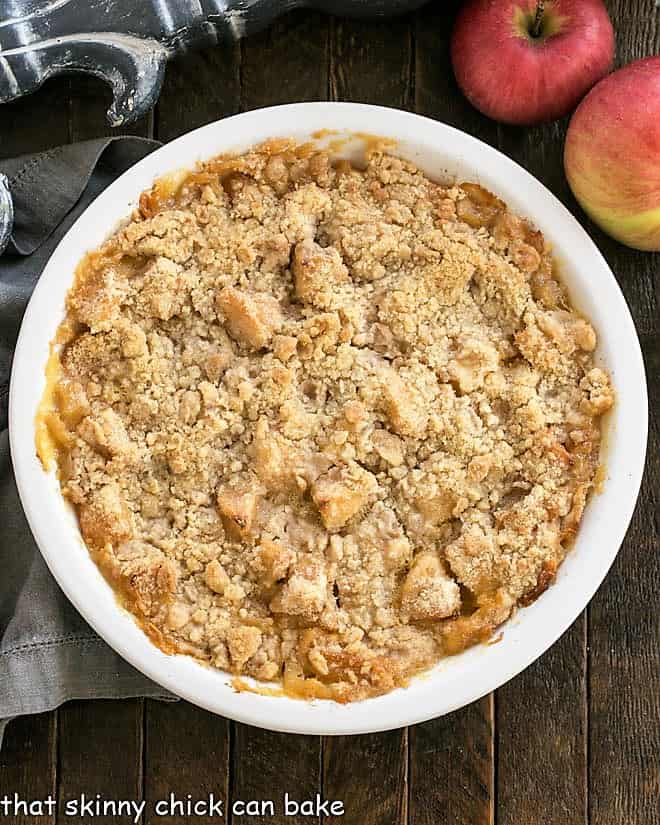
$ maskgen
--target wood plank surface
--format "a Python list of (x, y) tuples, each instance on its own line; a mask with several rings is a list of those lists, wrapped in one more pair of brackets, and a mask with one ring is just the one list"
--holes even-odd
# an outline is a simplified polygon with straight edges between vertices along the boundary
[(615, 67), (620, 67), (634, 60), (660, 54), (658, 43), (660, 36), (660, 14), (656, 0), (604, 0), (607, 8), (614, 25), (616, 40), (616, 48)]
[[(323, 819), (329, 825), (337, 825), (342, 821), (360, 821), (361, 825), (403, 825), (407, 822), (408, 786), (408, 733), (406, 728), (377, 734), (348, 737), (325, 737), (323, 744), (323, 792), (326, 799), (341, 800), (345, 807), (344, 817), (332, 816)], [(331, 28), (329, 66), (329, 95), (332, 100), (344, 100), (410, 108), (414, 99), (413, 58), (413, 17), (408, 16), (379, 23), (333, 19)]]
[[(61, 800), (82, 794), (155, 801), (171, 793), (200, 799), (213, 792), (225, 799), (274, 799), (278, 812), (274, 818), (227, 816), (227, 822), (310, 823), (312, 817), (283, 817), (281, 801), (284, 791), (301, 801), (317, 794), (346, 803), (345, 816), (323, 818), (324, 825), (405, 825), (650, 825), (660, 793), (657, 654), (660, 638), (655, 605), (660, 577), (659, 560), (660, 338), (658, 305), (660, 255), (636, 253), (605, 237), (583, 214), (567, 188), (560, 159), (567, 121), (526, 130), (501, 126), (479, 115), (457, 89), (447, 52), (451, 28), (460, 0), (430, 3), (413, 17), (379, 23), (344, 21), (309, 11), (291, 12), (269, 29), (240, 44), (189, 54), (169, 65), (158, 110), (128, 131), (169, 140), (199, 125), (235, 112), (282, 102), (331, 98), (410, 108), (453, 125), (501, 149), (535, 174), (566, 203), (595, 239), (619, 280), (641, 337), (651, 389), (650, 459), (639, 505), (619, 558), (589, 609), (547, 654), (497, 693), (448, 716), (402, 731), (338, 739), (288, 736), (231, 723), (182, 702), (174, 706), (139, 700), (68, 704), (57, 712), (15, 721), (8, 729), (0, 759), (0, 789), (31, 800), (57, 791)], [(109, 133), (103, 114), (111, 97), (96, 79), (56, 78), (34, 95), (0, 109), (0, 158)], [(606, 0), (617, 31), (617, 65), (660, 51), (660, 15), (653, 0)], [(218, 818), (150, 818), (146, 823), (212, 822)], [(55, 819), (26, 817), (16, 819), (16, 825), (57, 824)], [(60, 813), (57, 823), (79, 822)]]
[[(588, 822), (592, 825), (649, 825), (659, 820), (660, 778), (659, 669), (660, 631), (657, 606), (660, 581), (660, 347), (660, 254), (647, 254), (625, 248), (591, 226), (592, 234), (606, 257), (626, 297), (641, 340), (648, 378), (650, 422), (646, 472), (636, 511), (619, 556), (589, 608), (589, 801)], [(606, 0), (617, 31), (617, 65), (660, 52), (660, 11), (653, 0)]]
[(587, 800), (587, 687), (585, 666), (586, 662), (586, 618), (584, 613), (563, 637), (540, 659), (496, 693), (497, 759), (496, 771), (497, 823), (503, 825), (538, 822), (544, 825), (582, 825), (586, 822)]
[(72, 702), (61, 707), (59, 713), (58, 761), (58, 793), (59, 801), (57, 825), (78, 825), (82, 822), (93, 821), (94, 825), (114, 825), (119, 822), (130, 822), (130, 818), (117, 819), (111, 814), (92, 817), (67, 816), (66, 802), (80, 799), (84, 793), (86, 800), (94, 800), (98, 794), (102, 800), (141, 800), (143, 796), (143, 716), (144, 699), (122, 701)]
[[(660, 572), (658, 561), (660, 546), (660, 469), (658, 458), (660, 451), (660, 382), (660, 335), (657, 329), (658, 312), (656, 307), (656, 333), (640, 336), (649, 380), (651, 418), (647, 470), (636, 512), (619, 556), (589, 608), (589, 695), (590, 717), (589, 752), (590, 756), (589, 825), (650, 825), (658, 820), (658, 801), (660, 797), (660, 727), (659, 723), (660, 670), (658, 663), (660, 632), (657, 607)], [(626, 274), (637, 278), (637, 271), (631, 267)], [(656, 255), (656, 265), (660, 271), (660, 255)], [(630, 254), (629, 263), (633, 263), (635, 256)]]
[[(58, 709), (34, 716), (19, 718), (7, 726), (0, 756), (0, 796), (6, 793), (27, 801), (45, 799), (48, 795), (57, 796), (58, 752)], [(57, 78), (48, 82), (32, 96), (0, 108), (0, 157), (7, 157), (45, 150), (70, 140), (70, 130), (68, 104), (68, 82), (66, 78)], [(56, 815), (41, 817), (29, 814), (15, 817), (15, 825), (55, 825)], [(49, 123), (49, 129), (43, 129), (44, 121)]]
[[(350, 737), (324, 737), (323, 772), (323, 789), (325, 798), (341, 800), (345, 806), (345, 816), (350, 821), (359, 816), (364, 825), (396, 825), (407, 822), (408, 748), (408, 734), (406, 728), (378, 734)], [(333, 19), (331, 29), (329, 75), (329, 96), (331, 100), (364, 102), (410, 109), (413, 99), (413, 20), (409, 16), (379, 23)], [(330, 816), (323, 821), (334, 825), (341, 821), (341, 817)]]
[[(241, 88), (240, 107), (245, 110), (282, 103), (319, 99), (326, 97), (328, 81), (328, 18), (320, 13), (301, 11), (285, 15), (269, 29), (242, 43), (240, 63)], [(260, 730), (251, 726), (235, 724), (233, 730), (232, 772), (230, 794), (232, 803), (237, 800), (271, 800), (276, 802), (276, 815), (266, 820), (273, 825), (288, 823), (299, 825), (315, 821), (303, 815), (283, 816), (282, 797), (285, 791), (298, 800), (310, 799), (321, 790), (321, 741), (319, 737), (290, 736)], [(280, 134), (285, 135), (290, 125), (282, 122)]]
[[(496, 771), (497, 825), (512, 825), (537, 819), (547, 825), (580, 825), (586, 821), (588, 798), (587, 778), (588, 772), (587, 620), (584, 612), (556, 645), (518, 677), (498, 690), (496, 696), (497, 764)], [(499, 126), (497, 147), (533, 174), (571, 208), (578, 210), (570, 192), (563, 170), (563, 148), (569, 118), (531, 128)], [(533, 203), (529, 214), (533, 219)]]
[[(144, 797), (147, 803), (146, 824), (176, 825), (193, 821), (201, 825), (218, 821), (218, 816), (202, 814), (190, 817), (185, 806), (189, 800), (220, 800), (226, 813), (229, 793), (230, 727), (229, 721), (182, 701), (173, 705), (147, 699), (145, 706), (145, 722)], [(236, 112), (239, 105), (239, 85), (240, 45), (228, 44), (220, 48), (195, 52), (168, 65), (163, 88), (153, 121), (153, 136), (165, 142), (208, 122)], [(156, 803), (170, 800), (170, 793), (181, 806), (166, 807), (167, 815), (157, 815)]]
[[(157, 815), (156, 805), (160, 802), (169, 802), (172, 794), (176, 801), (185, 804), (188, 799), (208, 801), (211, 795), (217, 800), (221, 800), (226, 811), (228, 796), (230, 745), (229, 721), (182, 701), (176, 704), (147, 700), (145, 734), (145, 798), (147, 802), (146, 825), (183, 825), (191, 821), (186, 808), (168, 806), (163, 810), (170, 811), (175, 815)], [(194, 815), (194, 822), (200, 825), (218, 822), (218, 816)]]
[[(424, 723), (410, 729), (410, 773), (409, 822), (418, 825), (492, 825), (495, 814), (494, 764), (494, 703), (491, 695), (445, 717)], [(445, 3), (428, 5), (417, 14), (415, 32), (415, 111), (457, 127), (491, 144), (496, 144), (498, 135), (497, 126), (474, 110), (457, 90), (449, 57), (449, 40), (455, 16), (460, 4), (457, 0)]]
[[(321, 741), (319, 737), (292, 735), (272, 732), (241, 724), (234, 724), (234, 731), (232, 770), (230, 784), (230, 797), (233, 805), (238, 801), (273, 801), (275, 813), (262, 820), (270, 825), (308, 825), (321, 822), (320, 817), (313, 817), (300, 813), (286, 814), (283, 808), (283, 797), (286, 792), (291, 800), (300, 803), (306, 800), (314, 800), (317, 793), (321, 793)], [(237, 824), (245, 820), (237, 816), (233, 816), (230, 821)], [(261, 819), (246, 819), (253, 822)]]
[(493, 697), (491, 695), (453, 713), (410, 728), (410, 779), (409, 822), (415, 825), (494, 825), (494, 722)]
[[(16, 796), (23, 801), (45, 800), (49, 797), (56, 798), (57, 790), (57, 760), (56, 737), (57, 713), (53, 711), (37, 715), (19, 718), (8, 726), (0, 756), (0, 798), (6, 794), (12, 799)], [(13, 825), (56, 825), (55, 813), (42, 816), (30, 815), (29, 808), (27, 813), (20, 812), (11, 821)]]
[(414, 76), (415, 82), (415, 111), (460, 129), (492, 145), (497, 145), (498, 124), (485, 118), (473, 108), (459, 90), (454, 77), (449, 52), (450, 37), (456, 14), (463, 0), (443, 0), (443, 2), (429, 3), (418, 12), (416, 19), (414, 47), (415, 51)]
[(156, 137), (165, 142), (209, 122), (236, 113), (240, 102), (240, 62), (241, 44), (225, 44), (219, 47), (191, 53), (168, 64), (162, 92), (156, 110)]
[(342, 801), (344, 808), (344, 815), (324, 817), (322, 821), (328, 825), (339, 825), (343, 822), (359, 821), (361, 825), (405, 825), (408, 821), (408, 728), (399, 730), (358, 736), (325, 737), (323, 755), (323, 795), (325, 799)]
[[(64, 801), (68, 782), (74, 790), (73, 795), (90, 794), (95, 782), (101, 781), (99, 793), (112, 799), (141, 800), (143, 796), (143, 737), (145, 721), (145, 700), (119, 700), (110, 704), (104, 702), (67, 704), (60, 709), (60, 773), (63, 784), (60, 788), (60, 799)], [(90, 140), (108, 135), (131, 134), (152, 138), (154, 131), (154, 112), (125, 128), (114, 130), (109, 126), (105, 114), (111, 100), (110, 90), (97, 77), (75, 76), (69, 79), (69, 141)], [(73, 752), (75, 759), (79, 752), (79, 737), (88, 737), (91, 731), (94, 735), (87, 740), (107, 756), (107, 764), (97, 761), (95, 751), (87, 752), (76, 771), (70, 772), (69, 749)], [(61, 801), (58, 822), (68, 821)], [(95, 821), (111, 823), (118, 821), (109, 816)], [(97, 730), (102, 732), (101, 740), (97, 740)], [(77, 774), (78, 769), (85, 770), (82, 775)], [(116, 759), (120, 752), (123, 758)]]
[(414, 96), (413, 59), (414, 55), (413, 44), (414, 33), (411, 15), (378, 23), (363, 21), (333, 19), (330, 54), (330, 99), (354, 101), (408, 109), (412, 108)]
[[(328, 43), (330, 22), (327, 16), (320, 13), (304, 11), (294, 11), (277, 20), (272, 27), (242, 42), (241, 75), (241, 108), (245, 110), (285, 103), (327, 99), (328, 84)], [(286, 135), (287, 129), (295, 124), (281, 123), (281, 134)]]

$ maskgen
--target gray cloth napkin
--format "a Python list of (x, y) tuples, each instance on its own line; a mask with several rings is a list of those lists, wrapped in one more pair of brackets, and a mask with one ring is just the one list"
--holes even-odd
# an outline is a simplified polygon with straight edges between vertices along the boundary
[(38, 551), (22, 511), (12, 473), (7, 426), (7, 408), (11, 362), (16, 337), (29, 296), (54, 248), (81, 212), (115, 178), (159, 145), (155, 141), (126, 137), (97, 140), (57, 148), (41, 154), (0, 161), (0, 172), (7, 176), (14, 206), (14, 226), (9, 245), (0, 259), (0, 731), (0, 747), (6, 725), (13, 717), (49, 710), (72, 698), (172, 697), (125, 662), (94, 633), (60, 591)]

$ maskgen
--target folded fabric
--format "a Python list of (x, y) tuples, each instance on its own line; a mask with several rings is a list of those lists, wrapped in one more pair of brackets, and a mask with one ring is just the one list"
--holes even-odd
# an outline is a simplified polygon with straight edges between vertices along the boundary
[(13, 717), (49, 710), (72, 698), (121, 698), (143, 696), (174, 699), (124, 661), (94, 633), (60, 591), (40, 555), (23, 514), (13, 478), (9, 449), (7, 414), (10, 369), (14, 346), (27, 301), (51, 253), (78, 216), (110, 182), (158, 146), (158, 142), (132, 137), (100, 139), (62, 147), (39, 154), (0, 161), (0, 174), (6, 175), (14, 207), (13, 229), (6, 251), (0, 258), (0, 523), (3, 529), (0, 542), (0, 747), (7, 722)]

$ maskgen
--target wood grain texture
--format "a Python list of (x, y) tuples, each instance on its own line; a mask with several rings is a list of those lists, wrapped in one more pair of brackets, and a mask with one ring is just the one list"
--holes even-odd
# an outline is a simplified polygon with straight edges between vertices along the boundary
[[(660, 796), (660, 728), (658, 724), (660, 687), (658, 656), (660, 641), (657, 601), (660, 584), (660, 327), (660, 254), (647, 254), (625, 248), (591, 226), (592, 234), (612, 267), (627, 300), (641, 340), (648, 378), (650, 422), (646, 472), (636, 511), (617, 560), (589, 608), (589, 825), (647, 825), (658, 820), (658, 800)], [(660, 12), (651, 0), (630, 3), (625, 0), (607, 0), (617, 31), (617, 65), (623, 65), (633, 59), (660, 53)]]
[(616, 40), (616, 48), (615, 67), (620, 67), (634, 60), (660, 54), (658, 43), (660, 39), (660, 14), (656, 0), (609, 0), (604, 1), (614, 25)]
[[(282, 802), (285, 791), (293, 801), (313, 800), (321, 790), (320, 774), (321, 760), (321, 741), (319, 737), (289, 735), (262, 730), (246, 725), (236, 724), (234, 741), (230, 795), (232, 804), (237, 800), (272, 800), (275, 804), (276, 814), (263, 820), (270, 825), (303, 825), (320, 824), (320, 818), (301, 815), (286, 816), (283, 811)], [(232, 817), (231, 822), (235, 825), (243, 820), (238, 817)]]
[(494, 825), (494, 761), (493, 698), (489, 696), (449, 715), (410, 728), (410, 775), (409, 822), (413, 825)]
[[(241, 79), (241, 108), (245, 110), (284, 103), (326, 99), (328, 86), (328, 52), (329, 20), (326, 15), (304, 11), (296, 11), (288, 14), (279, 20), (269, 29), (242, 42)], [(285, 134), (288, 124), (282, 123), (281, 134)]]
[(405, 825), (408, 821), (408, 729), (403, 729), (382, 733), (349, 737), (326, 737), (324, 741), (323, 764), (323, 794), (327, 800), (341, 800), (344, 804), (344, 816), (323, 817), (324, 825), (337, 825), (348, 822), (358, 822), (362, 825)]
[[(144, 790), (148, 806), (147, 823), (157, 822), (172, 825), (190, 821), (188, 816), (155, 817), (153, 805), (173, 793), (179, 799), (206, 799), (211, 792), (228, 804), (230, 730), (229, 721), (183, 702), (173, 705), (147, 700), (145, 710), (145, 757)], [(187, 61), (176, 61), (170, 65), (157, 111), (157, 136), (164, 140), (173, 139), (183, 132), (236, 111), (238, 107), (239, 93), (237, 80), (239, 51), (237, 45), (190, 55)], [(194, 817), (200, 825), (218, 819), (203, 817)]]
[[(228, 795), (230, 741), (228, 721), (182, 701), (176, 704), (146, 700), (145, 748), (145, 798), (148, 804), (145, 825), (184, 825), (191, 820), (185, 814), (174, 816), (155, 816), (155, 806), (158, 801), (169, 799), (171, 793), (182, 802), (189, 795), (195, 800), (207, 800), (210, 794), (223, 801), (226, 810)], [(193, 821), (199, 825), (218, 822), (218, 817), (195, 816)]]
[(496, 692), (497, 766), (496, 770), (497, 820), (498, 825), (538, 822), (544, 825), (582, 825), (586, 823), (587, 801), (587, 685), (585, 668), (586, 618), (584, 613), (563, 637), (540, 659)]
[(241, 48), (239, 44), (224, 44), (216, 48), (199, 51), (177, 59), (168, 65), (163, 88), (156, 111), (156, 137), (163, 141), (169, 141), (184, 133), (207, 123), (235, 113), (240, 109), (240, 70)]
[[(494, 760), (494, 703), (491, 695), (446, 717), (428, 722), (410, 729), (410, 785), (409, 822), (418, 825), (492, 825), (495, 814)], [(449, 56), (449, 40), (455, 16), (461, 3), (455, 0), (444, 3), (431, 3), (417, 14), (415, 30), (415, 111), (457, 127), (491, 144), (497, 144), (498, 127), (482, 116), (465, 100), (456, 87)]]
[(408, 109), (412, 107), (414, 95), (413, 84), (413, 29), (410, 15), (402, 18), (379, 23), (333, 19), (330, 54), (330, 99), (343, 100), (369, 103)]
[[(455, 86), (448, 50), (452, 22), (461, 0), (428, 3), (412, 20), (366, 23), (338, 21), (313, 12), (296, 12), (244, 43), (187, 55), (169, 66), (155, 121), (157, 136), (167, 141), (198, 125), (239, 110), (282, 102), (333, 97), (411, 108), (455, 126), (505, 151), (539, 178), (567, 204), (603, 251), (620, 283), (641, 337), (650, 385), (651, 426), (647, 472), (638, 507), (619, 558), (589, 610), (546, 655), (496, 694), (446, 717), (409, 729), (409, 759), (404, 732), (334, 739), (286, 736), (230, 723), (182, 703), (175, 706), (147, 702), (144, 743), (142, 701), (75, 703), (60, 709), (60, 746), (56, 713), (18, 720), (8, 728), (0, 761), (0, 789), (35, 799), (58, 787), (61, 799), (81, 792), (139, 799), (144, 791), (151, 802), (171, 791), (200, 797), (214, 789), (237, 799), (279, 799), (285, 790), (301, 800), (321, 791), (326, 798), (345, 800), (347, 825), (494, 825), (651, 825), (660, 793), (657, 653), (660, 641), (655, 605), (660, 584), (659, 466), (660, 436), (660, 256), (634, 252), (606, 237), (583, 214), (566, 185), (560, 158), (567, 121), (526, 130), (496, 125), (474, 110)], [(36, 95), (0, 109), (0, 156), (19, 154), (106, 133), (104, 114), (110, 94), (93, 78), (59, 78), (48, 82)], [(617, 65), (660, 51), (660, 16), (651, 0), (606, 0), (617, 31)], [(263, 822), (303, 824), (315, 819), (277, 816)], [(18, 818), (16, 825), (54, 821)], [(150, 134), (150, 121), (137, 126), (138, 133)], [(233, 823), (255, 820), (234, 816)]]
[[(44, 799), (50, 794), (57, 796), (58, 747), (58, 710), (30, 717), (19, 717), (7, 727), (0, 756), (0, 795), (7, 793), (24, 800)], [(67, 101), (68, 85), (66, 79), (58, 78), (49, 82), (30, 98), (17, 101), (0, 109), (0, 157), (4, 157), (40, 151), (69, 141), (69, 122)], [(55, 825), (55, 817), (21, 816), (12, 819), (13, 825)], [(44, 118), (48, 118), (49, 128), (43, 129)]]
[[(305, 11), (291, 13), (280, 20), (270, 29), (242, 43), (241, 68), (241, 109), (246, 110), (287, 102), (318, 99), (326, 96), (328, 81), (328, 18), (320, 14)], [(281, 798), (285, 791), (298, 800), (309, 799), (321, 790), (321, 741), (319, 737), (290, 736), (260, 730), (250, 726), (235, 724), (233, 730), (231, 800), (273, 799), (278, 801), (277, 816), (264, 821), (277, 825), (281, 823), (300, 825), (316, 821), (304, 816), (286, 817), (282, 815)], [(280, 134), (285, 135), (290, 124), (282, 123)]]
[[(45, 799), (50, 796), (55, 798), (57, 789), (57, 765), (56, 736), (57, 714), (53, 711), (43, 714), (19, 718), (10, 724), (5, 734), (5, 741), (0, 754), (0, 796), (17, 794), (19, 799), (28, 801)], [(55, 815), (35, 816), (21, 814), (5, 821), (11, 821), (12, 825), (55, 825)]]
[[(345, 807), (344, 821), (360, 821), (361, 825), (402, 825), (407, 822), (408, 740), (407, 729), (378, 734), (353, 737), (323, 738), (323, 789), (325, 798), (343, 800)], [(348, 100), (410, 108), (413, 100), (413, 18), (409, 16), (381, 23), (333, 20), (331, 25), (329, 91), (331, 100)], [(330, 825), (338, 824), (343, 818), (332, 816), (323, 820)]]
[[(497, 691), (496, 698), (497, 761), (496, 814), (498, 825), (510, 825), (537, 820), (547, 825), (581, 825), (586, 822), (588, 799), (588, 736), (587, 655), (587, 621), (584, 613), (555, 646), (519, 676)], [(571, 208), (578, 211), (563, 173), (563, 149), (568, 119), (531, 128), (504, 126), (498, 128), (498, 148), (533, 174)], [(533, 220), (533, 204), (529, 204), (530, 216)]]
[[(660, 580), (660, 502), (658, 492), (660, 488), (660, 419), (660, 337), (657, 333), (641, 337), (649, 381), (651, 415), (647, 469), (636, 512), (621, 551), (610, 573), (589, 608), (590, 768), (589, 825), (649, 825), (657, 820), (660, 795), (660, 735), (658, 698), (660, 694), (660, 669), (657, 662), (660, 643), (657, 603)], [(660, 269), (659, 254), (655, 262)]]
[(492, 145), (497, 145), (498, 125), (483, 117), (466, 99), (459, 90), (454, 77), (449, 52), (449, 44), (455, 16), (463, 0), (443, 0), (443, 2), (432, 2), (421, 9), (416, 16), (415, 37), (415, 111), (458, 128)]
[[(65, 816), (65, 800), (80, 798), (83, 793), (89, 798), (100, 794), (102, 798), (118, 800), (140, 800), (143, 796), (143, 723), (144, 699), (118, 701), (74, 702), (63, 705), (59, 711), (58, 768), (58, 795), (59, 799), (58, 824), (85, 821)], [(100, 816), (93, 819), (94, 825), (113, 825), (117, 820), (111, 816)]]

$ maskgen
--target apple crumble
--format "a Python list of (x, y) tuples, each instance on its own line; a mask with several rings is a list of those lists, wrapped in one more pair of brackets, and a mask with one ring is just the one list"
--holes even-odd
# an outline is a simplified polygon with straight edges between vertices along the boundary
[(216, 158), (176, 182), (158, 182), (129, 221), (80, 265), (55, 353), (57, 368), (40, 421), (54, 443), (62, 493), (75, 507), (86, 546), (124, 603), (162, 650), (188, 654), (237, 676), (280, 682), (289, 695), (351, 701), (389, 691), (440, 659), (485, 639), (521, 605), (528, 605), (549, 586), (576, 533), (599, 467), (600, 418), (614, 403), (609, 376), (594, 364), (595, 329), (571, 307), (542, 234), (478, 184), (440, 185), (381, 146), (372, 147), (359, 167), (316, 148), (274, 141), (240, 156)]

